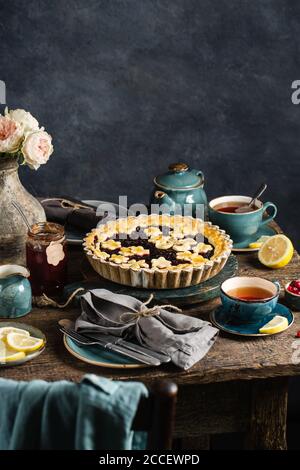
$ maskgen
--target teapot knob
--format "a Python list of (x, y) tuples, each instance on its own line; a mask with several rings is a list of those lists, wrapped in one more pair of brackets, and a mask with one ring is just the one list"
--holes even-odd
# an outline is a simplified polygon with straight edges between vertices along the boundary
[(169, 170), (177, 173), (178, 172), (184, 172), (188, 170), (189, 170), (189, 166), (185, 163), (181, 162), (177, 162), (179, 163), (174, 163), (169, 165)]

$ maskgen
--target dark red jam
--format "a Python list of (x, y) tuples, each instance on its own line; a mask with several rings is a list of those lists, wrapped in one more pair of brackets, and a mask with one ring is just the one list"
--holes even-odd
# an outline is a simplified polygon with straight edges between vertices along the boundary
[(63, 288), (67, 281), (67, 249), (64, 230), (64, 227), (58, 224), (47, 222), (34, 224), (29, 231), (26, 246), (26, 250), (27, 266), (30, 272), (30, 278), (33, 296), (39, 296), (44, 293), (49, 296), (54, 296), (61, 293)]

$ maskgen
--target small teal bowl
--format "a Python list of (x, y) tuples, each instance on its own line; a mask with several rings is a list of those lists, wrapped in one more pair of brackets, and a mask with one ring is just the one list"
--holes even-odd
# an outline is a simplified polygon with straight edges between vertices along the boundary
[(295, 294), (289, 291), (288, 292), (288, 287), (292, 281), (291, 281), (287, 283), (284, 288), (285, 292), (285, 304), (293, 310), (300, 311), (300, 295)]
[(0, 266), (0, 318), (8, 318), (12, 319), (21, 317), (29, 313), (32, 308), (32, 295), (31, 286), (28, 278), (30, 273), (25, 267), (11, 264)]
[[(264, 324), (271, 320), (274, 315), (273, 312), (278, 301), (280, 290), (280, 285), (278, 282), (274, 282), (258, 277), (235, 277), (228, 279), (221, 284), (221, 299), (224, 311), (228, 318), (228, 323), (234, 325), (251, 325), (263, 323)], [(243, 300), (233, 297), (228, 293), (235, 289), (242, 287), (259, 287), (270, 292), (270, 297), (262, 300)]]

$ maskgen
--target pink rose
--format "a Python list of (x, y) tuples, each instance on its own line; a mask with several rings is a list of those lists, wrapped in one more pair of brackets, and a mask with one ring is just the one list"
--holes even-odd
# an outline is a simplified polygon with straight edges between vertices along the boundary
[(45, 130), (39, 130), (26, 134), (21, 150), (23, 154), (25, 162), (29, 167), (34, 169), (38, 169), (41, 164), (45, 164), (48, 160), (53, 151), (52, 138)]
[(10, 112), (6, 106), (5, 113), (5, 115), (7, 115), (16, 122), (20, 124), (23, 129), (24, 133), (29, 132), (31, 132), (39, 130), (39, 122), (31, 115), (32, 114), (22, 109), (10, 110)]
[(20, 124), (12, 119), (8, 116), (0, 116), (0, 153), (13, 153), (17, 151), (19, 147), (21, 140), (23, 136), (23, 130)]

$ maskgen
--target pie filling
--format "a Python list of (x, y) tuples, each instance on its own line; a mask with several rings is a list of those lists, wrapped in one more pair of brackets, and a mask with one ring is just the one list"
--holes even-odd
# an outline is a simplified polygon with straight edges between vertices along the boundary
[(132, 231), (111, 233), (99, 232), (95, 229), (86, 239), (86, 245), (91, 252), (97, 257), (103, 260), (108, 261), (126, 268), (137, 270), (144, 268), (151, 268), (172, 270), (176, 270), (194, 266), (201, 266), (216, 255), (216, 245), (218, 241), (214, 236), (212, 241), (197, 230), (188, 231), (184, 230), (184, 226), (176, 225), (172, 227), (152, 224), (147, 226), (136, 226)]

